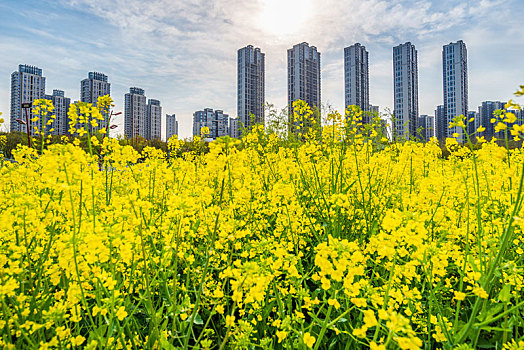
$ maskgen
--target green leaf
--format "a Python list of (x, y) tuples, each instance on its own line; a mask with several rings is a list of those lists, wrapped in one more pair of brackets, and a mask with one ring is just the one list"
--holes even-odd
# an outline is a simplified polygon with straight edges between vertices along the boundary
[(197, 325), (203, 325), (203, 321), (200, 315), (197, 313), (194, 318), (193, 323)]
[(498, 304), (489, 308), (487, 311), (479, 313), (477, 319), (482, 322), (486, 321), (489, 319), (493, 318), (493, 316), (501, 311), (503, 307), (503, 304)]
[(479, 329), (490, 332), (494, 331), (503, 332), (509, 332), (513, 331), (509, 328), (495, 327), (491, 327), (485, 326), (487, 327), (482, 327)]
[(504, 285), (504, 286), (499, 294), (498, 299), (505, 303), (509, 302), (510, 299), (511, 285), (508, 284)]

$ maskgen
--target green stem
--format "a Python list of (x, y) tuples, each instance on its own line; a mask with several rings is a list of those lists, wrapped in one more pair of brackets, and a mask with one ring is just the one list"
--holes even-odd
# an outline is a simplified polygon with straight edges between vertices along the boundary
[[(209, 268), (210, 254), (211, 249), (214, 249), (214, 246), (217, 235), (218, 225), (220, 214), (220, 210), (217, 214), (215, 221), (214, 230), (212, 235), (210, 244), (206, 250), (206, 258), (202, 275), (195, 303), (192, 314), (189, 320), (189, 326), (185, 336), (184, 344), (183, 349), (187, 349), (189, 342), (190, 334), (193, 330), (193, 322), (197, 312), (200, 306), (201, 298), (203, 291), (203, 287), (207, 273)], [(222, 202), (225, 183), (225, 176), (222, 180), (219, 202), (219, 206)]]
[(326, 331), (328, 325), (328, 321), (333, 307), (334, 306), (330, 305), (326, 314), (323, 325), (316, 341), (315, 344), (314, 350), (317, 350), (319, 347)]
[(480, 327), (482, 327), (487, 325), (498, 320), (503, 317), (519, 309), (523, 306), (524, 306), (524, 301), (520, 302), (520, 303), (496, 316), (489, 320), (483, 321), (484, 322), (474, 324), (474, 326), (475, 328)]

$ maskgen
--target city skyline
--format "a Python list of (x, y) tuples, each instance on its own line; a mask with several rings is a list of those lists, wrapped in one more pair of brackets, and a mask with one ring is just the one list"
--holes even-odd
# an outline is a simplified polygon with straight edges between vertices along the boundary
[[(486, 123), (488, 113), (484, 113), (468, 110), (467, 44), (461, 40), (442, 46), (443, 104), (438, 106), (434, 116), (422, 115), (418, 118), (418, 70), (417, 51), (414, 45), (409, 42), (393, 47), (394, 113), (384, 115), (391, 124), (393, 137), (420, 137), (424, 140), (429, 140), (428, 131), (423, 131), (424, 135), (419, 135), (419, 128), (427, 128), (440, 140), (462, 131), (455, 128), (448, 131), (447, 127), (455, 115), (466, 115), (468, 120), (473, 116), (476, 122), (468, 125), (468, 133), (474, 133), (478, 126)], [(211, 139), (226, 135), (239, 138), (239, 126), (250, 127), (247, 114), (254, 114), (255, 123), (264, 123), (264, 112), (261, 108), (265, 89), (264, 55), (259, 48), (249, 45), (238, 50), (238, 109), (240, 117), (230, 117), (225, 113), (223, 130), (217, 131)], [(18, 70), (11, 73), (11, 115), (16, 115), (12, 120), (22, 120), (20, 102), (31, 102), (44, 93), (43, 98), (50, 100), (57, 106), (56, 120), (51, 127), (52, 134), (64, 135), (69, 133), (66, 129), (70, 99), (64, 96), (64, 90), (53, 89), (53, 94), (46, 94), (45, 77), (40, 67), (20, 64)], [(303, 42), (288, 50), (288, 107), (296, 100), (302, 100), (314, 107), (319, 105), (321, 73), (320, 54), (315, 47)], [(133, 133), (130, 128), (135, 128), (135, 134), (148, 139), (169, 139), (174, 128), (178, 131), (178, 121), (174, 121), (176, 128), (168, 119), (176, 116), (167, 114), (163, 124), (161, 101), (154, 99), (147, 99), (145, 117), (142, 110), (145, 103), (145, 94), (142, 88), (133, 87), (125, 94), (124, 135), (129, 137)], [(379, 107), (369, 103), (368, 77), (368, 51), (359, 43), (344, 48), (345, 105), (358, 105), (362, 110), (379, 113)], [(110, 94), (110, 84), (106, 75), (99, 72), (88, 72), (88, 78), (81, 81), (81, 101), (96, 104), (97, 97)], [(199, 124), (206, 125), (212, 121), (197, 122), (196, 114), (206, 112), (198, 111), (193, 114), (193, 136), (198, 136)], [(14, 131), (21, 131), (21, 123), (12, 123), (10, 129)], [(493, 136), (493, 125), (486, 125), (488, 131), (481, 134)], [(504, 107), (504, 103), (498, 102), (500, 110)], [(162, 123), (166, 131), (164, 138)], [(482, 110), (485, 103), (490, 101), (482, 101)], [(40, 129), (35, 124), (32, 129)], [(210, 124), (210, 129), (216, 128)]]
[[(266, 55), (266, 100), (281, 109), (287, 105), (286, 50), (294, 44), (305, 41), (315, 45), (322, 54), (322, 101), (342, 112), (344, 105), (343, 48), (358, 41), (368, 49), (370, 66), (370, 103), (393, 111), (393, 93), (391, 48), (408, 40), (416, 45), (419, 57), (419, 114), (433, 115), (437, 105), (442, 104), (442, 45), (462, 39), (468, 45), (469, 105), (475, 107), (488, 100), (508, 100), (524, 78), (524, 68), (518, 65), (524, 51), (524, 45), (514, 45), (519, 20), (524, 12), (524, 4), (517, 1), (484, 1), (468, 4), (458, 1), (449, 1), (444, 4), (427, 1), (400, 1), (392, 6), (385, 1), (368, 1), (364, 3), (304, 1), (300, 9), (305, 19), (292, 29), (267, 18), (291, 16), (292, 9), (286, 7), (276, 16), (264, 2), (238, 6), (226, 1), (197, 2), (191, 6), (160, 1), (145, 3), (132, 1), (132, 6), (120, 6), (116, 3), (102, 0), (95, 2), (80, 0), (24, 4), (9, 0), (0, 5), (0, 23), (3, 39), (0, 45), (5, 56), (0, 65), (0, 110), (8, 121), (10, 96), (9, 77), (19, 64), (34, 65), (44, 69), (48, 94), (54, 89), (63, 90), (72, 101), (79, 97), (80, 82), (89, 71), (100, 71), (109, 76), (116, 111), (124, 112), (123, 96), (130, 86), (138, 85), (160, 100), (166, 113), (177, 113), (181, 137), (191, 136), (193, 112), (205, 106), (215, 106), (232, 115), (236, 110), (237, 49), (248, 44), (261, 48)], [(350, 4), (352, 9), (351, 21), (342, 21)], [(123, 134), (123, 116), (115, 120), (120, 126), (117, 132)], [(210, 24), (207, 29), (197, 25), (204, 17)], [(505, 18), (504, 23), (495, 23), (494, 18)], [(87, 20), (94, 25), (87, 27), (81, 25)], [(162, 14), (156, 14), (155, 8), (163, 8)]]

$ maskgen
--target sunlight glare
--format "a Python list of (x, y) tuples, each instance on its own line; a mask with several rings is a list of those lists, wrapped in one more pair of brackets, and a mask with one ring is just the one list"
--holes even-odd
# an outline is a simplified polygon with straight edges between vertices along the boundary
[(261, 24), (265, 32), (276, 35), (287, 35), (295, 33), (303, 27), (306, 22), (312, 15), (311, 6), (311, 0), (263, 0), (263, 7), (261, 15)]

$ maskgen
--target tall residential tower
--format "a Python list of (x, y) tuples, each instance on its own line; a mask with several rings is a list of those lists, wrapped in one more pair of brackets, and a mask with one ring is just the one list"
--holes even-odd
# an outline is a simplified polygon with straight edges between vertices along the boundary
[(174, 114), (170, 115), (166, 113), (166, 140), (168, 141), (171, 136), (175, 135), (179, 136), (178, 126), (178, 122), (176, 119), (176, 115)]
[(238, 123), (239, 118), (229, 118), (229, 136), (233, 138), (240, 138), (241, 134)]
[[(81, 102), (85, 102), (92, 103), (95, 107), (97, 104), (98, 97), (106, 95), (110, 95), (110, 84), (107, 75), (97, 72), (89, 72), (87, 78), (81, 81), (81, 94), (80, 98)], [(98, 130), (102, 128), (107, 128), (107, 124), (106, 120), (102, 120), (104, 121), (99, 121), (99, 126), (94, 129)], [(93, 132), (94, 130), (90, 125), (89, 127)]]
[[(201, 136), (208, 140), (215, 140), (219, 137), (228, 136), (229, 132), (229, 114), (224, 114), (222, 110), (214, 110), (211, 108), (206, 108), (203, 110), (194, 112), (193, 117), (193, 136)], [(202, 128), (206, 127), (209, 129), (209, 133), (204, 135), (202, 133)]]
[(495, 111), (499, 109), (504, 109), (506, 102), (496, 101), (483, 101), (478, 108), (479, 124), (487, 129), (478, 136), (484, 136), (487, 140), (491, 140), (494, 136), (501, 137), (501, 135), (496, 135), (494, 125), (495, 127), (495, 123), (491, 123), (491, 119), (495, 117)]
[(98, 97), (106, 95), (110, 95), (110, 84), (107, 75), (97, 72), (88, 72), (88, 78), (81, 81), (81, 101), (91, 103), (96, 106)]
[(321, 76), (320, 59), (321, 55), (315, 46), (309, 46), (308, 43), (304, 42), (293, 46), (294, 47), (287, 50), (288, 72), (288, 107), (290, 122), (293, 120), (293, 110), (292, 105), (295, 100), (303, 100), (312, 108), (316, 107), (320, 108), (321, 102)]
[(359, 106), (364, 111), (369, 111), (369, 74), (368, 53), (365, 47), (358, 43), (354, 44), (354, 45), (344, 48), (344, 66), (345, 88), (345, 107), (352, 105)]
[(51, 128), (53, 131), (49, 133), (56, 135), (65, 135), (69, 134), (69, 119), (68, 115), (70, 103), (71, 103), (70, 98), (65, 97), (64, 91), (54, 89), (52, 95), (45, 95), (45, 98), (52, 101), (54, 108), (53, 114), (55, 115), (55, 120), (50, 127), (47, 127), (47, 133)]
[(463, 141), (462, 134), (462, 129), (458, 127), (448, 128), (449, 123), (453, 121), (453, 117), (462, 115), (467, 116), (468, 110), (468, 83), (467, 60), (467, 52), (465, 43), (461, 39), (457, 42), (448, 44), (443, 46), (442, 56), (443, 64), (443, 88), (444, 110), (444, 118), (443, 122), (444, 132), (444, 137), (452, 137), (453, 133), (460, 134), (459, 141)]
[[(258, 48), (254, 48), (252, 44), (238, 50), (238, 82), (237, 91), (238, 95), (237, 104), (237, 110), (239, 121), (244, 128), (250, 129), (253, 123), (257, 124), (264, 123), (265, 111), (264, 112), (265, 96), (265, 54)], [(254, 121), (251, 120), (251, 115), (254, 115)]]
[[(25, 122), (26, 118), (26, 112), (21, 105), (23, 103), (31, 103), (37, 99), (41, 99), (45, 97), (45, 86), (46, 78), (42, 74), (42, 69), (34, 66), (20, 64), (18, 70), (11, 74), (11, 97), (10, 120), (10, 128), (11, 132), (16, 131), (26, 132), (26, 125), (21, 124), (17, 120)], [(33, 122), (32, 120), (32, 109), (28, 107), (27, 112), (29, 124), (29, 130), (30, 134), (34, 134), (34, 126), (39, 130), (41, 129), (40, 120)]]
[(394, 93), (394, 118), (393, 129), (395, 137), (403, 137), (407, 139), (416, 136), (417, 122), (419, 117), (418, 102), (418, 80), (417, 51), (414, 45), (409, 42), (404, 43), (393, 48)]
[(125, 102), (124, 133), (127, 138), (133, 139), (139, 136), (144, 138), (148, 138), (147, 129), (147, 109), (145, 92), (143, 89), (135, 87), (130, 87), (129, 93), (125, 94)]
[(446, 139), (447, 131), (447, 127), (445, 124), (444, 106), (439, 104), (435, 110), (435, 136), (439, 141), (443, 141)]
[(421, 141), (425, 142), (429, 142), (431, 138), (435, 136), (435, 118), (434, 116), (424, 115), (420, 115), (420, 116), (418, 120), (417, 135), (416, 135)]
[(161, 124), (162, 108), (159, 100), (153, 99), (149, 99), (147, 104), (146, 121), (146, 130), (147, 128), (146, 137), (148, 140), (157, 139), (161, 139)]

